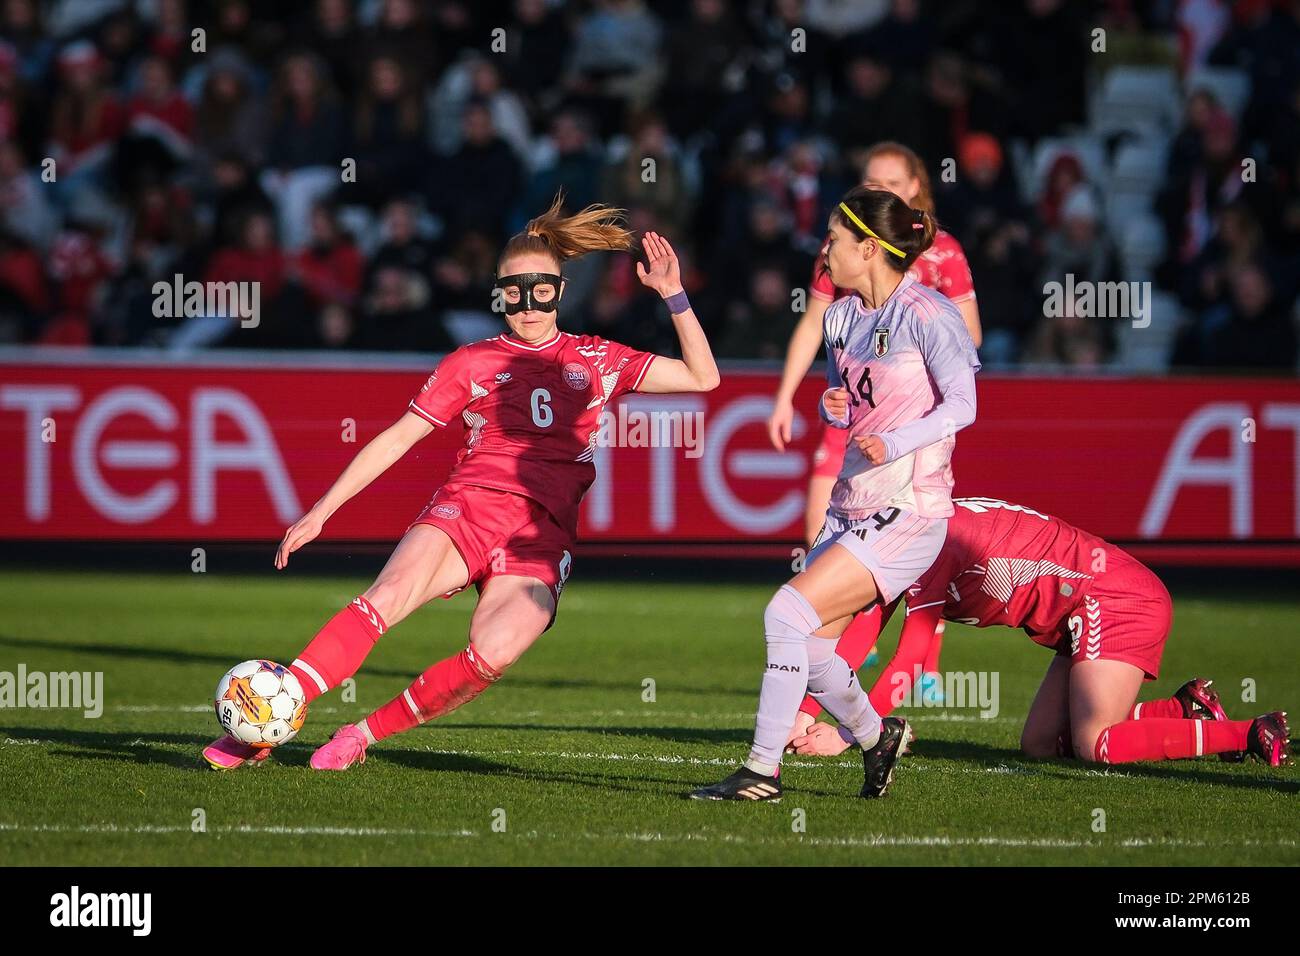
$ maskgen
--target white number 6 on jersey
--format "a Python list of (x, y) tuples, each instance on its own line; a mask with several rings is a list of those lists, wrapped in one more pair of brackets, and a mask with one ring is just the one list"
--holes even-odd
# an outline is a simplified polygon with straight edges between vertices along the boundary
[(532, 392), (531, 401), (532, 418), (536, 425), (543, 428), (548, 427), (553, 423), (554, 417), (552, 410), (547, 403), (552, 399), (548, 389), (538, 388)]

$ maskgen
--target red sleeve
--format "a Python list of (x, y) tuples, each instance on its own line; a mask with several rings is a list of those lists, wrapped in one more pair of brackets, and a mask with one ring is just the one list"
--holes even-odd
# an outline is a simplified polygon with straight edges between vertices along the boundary
[(634, 349), (616, 342), (605, 340), (607, 348), (603, 376), (616, 375), (613, 387), (607, 397), (607, 401), (611, 401), (623, 394), (638, 391), (649, 368), (656, 356), (652, 353)]
[(922, 666), (936, 627), (942, 618), (943, 601), (908, 607), (896, 652), (885, 667), (868, 695), (873, 706), (881, 716), (886, 716), (896, 708), (911, 689), (916, 674)]
[(809, 283), (809, 291), (812, 296), (828, 301), (833, 301), (835, 297), (835, 287), (829, 276), (822, 267), (827, 248), (825, 241), (814, 263), (812, 276)]
[(458, 416), (468, 403), (470, 394), (471, 370), (469, 366), (469, 357), (463, 347), (447, 355), (439, 364), (409, 405), (409, 410), (421, 416), (435, 426), (446, 427)]
[(940, 264), (939, 268), (942, 284), (941, 290), (951, 301), (958, 302), (975, 298), (972, 275), (968, 261), (959, 243), (949, 235), (950, 253)]

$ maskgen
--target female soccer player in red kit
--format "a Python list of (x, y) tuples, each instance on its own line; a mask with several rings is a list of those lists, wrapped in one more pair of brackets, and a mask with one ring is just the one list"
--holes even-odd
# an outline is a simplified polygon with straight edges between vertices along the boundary
[[(940, 556), (905, 594), (906, 618), (897, 651), (868, 696), (881, 715), (891, 713), (907, 693), (936, 623), (945, 618), (979, 627), (1002, 626), (1023, 628), (1034, 642), (1057, 651), (1024, 722), (1020, 746), (1028, 757), (1077, 756), (1080, 760), (1110, 763), (1186, 758), (1216, 753), (1235, 759), (1247, 752), (1276, 767), (1289, 758), (1287, 714), (1278, 710), (1252, 720), (1230, 721), (1209, 681), (1197, 678), (1184, 684), (1171, 698), (1135, 703), (1142, 681), (1156, 679), (1172, 619), (1171, 597), (1155, 574), (1124, 551), (1057, 518), (996, 499), (958, 497)], [(852, 746), (847, 734), (820, 722), (790, 742), (795, 753), (834, 755)], [(803, 712), (816, 716), (821, 707), (806, 697)]]
[[(631, 249), (634, 237), (616, 222), (623, 211), (596, 204), (565, 218), (558, 196), (549, 210), (508, 241), (499, 261), (496, 288), (510, 329), (496, 337), (464, 346), (445, 357), (398, 421), (370, 442), (309, 512), (286, 532), (274, 562), (282, 570), (291, 554), (318, 536), (328, 518), (435, 428), (448, 428), (460, 417), (465, 443), (448, 477), (410, 527), (373, 585), (327, 623), (290, 666), (310, 700), (354, 674), (379, 637), (422, 605), (476, 584), (479, 594), (465, 650), (430, 667), (402, 693), (357, 724), (345, 726), (311, 757), (314, 769), (342, 770), (364, 760), (368, 745), (453, 711), (485, 690), (551, 625), (571, 563), (580, 501), (596, 476), (593, 459), (602, 411), (624, 392), (701, 392), (715, 389), (720, 379), (708, 342), (682, 288), (677, 258), (666, 238), (650, 231), (641, 238), (648, 264), (637, 263), (638, 278), (666, 300), (679, 338), (682, 360), (641, 352), (596, 336), (568, 334), (556, 328), (563, 288), (562, 263), (590, 251)], [(203, 750), (213, 768), (230, 769), (268, 754), (224, 737)]]
[[(792, 437), (794, 396), (822, 345), (822, 322), (827, 307), (835, 300), (852, 292), (833, 284), (824, 268), (825, 246), (816, 261), (809, 287), (809, 303), (791, 338), (768, 429), (771, 442), (781, 452)], [(915, 260), (907, 273), (918, 282), (947, 296), (957, 307), (976, 347), (981, 343), (981, 324), (970, 268), (960, 244), (950, 233), (938, 228), (932, 245)], [(929, 176), (921, 157), (902, 143), (885, 141), (869, 148), (862, 181), (889, 189), (914, 208), (935, 215), (935, 208)], [(805, 516), (806, 540), (810, 543), (821, 527), (833, 487), (844, 458), (846, 432), (823, 425), (808, 486)], [(932, 699), (942, 699), (936, 679), (944, 625), (940, 621), (923, 664), (922, 692)], [(879, 606), (863, 611), (841, 636), (841, 646), (850, 650), (879, 627)]]

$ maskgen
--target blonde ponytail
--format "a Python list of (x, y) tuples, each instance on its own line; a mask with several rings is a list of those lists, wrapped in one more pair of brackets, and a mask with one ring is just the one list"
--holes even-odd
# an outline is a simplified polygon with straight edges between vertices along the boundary
[(562, 212), (564, 198), (562, 189), (545, 212), (529, 221), (524, 231), (512, 237), (507, 243), (500, 258), (501, 262), (520, 255), (533, 254), (549, 255), (560, 263), (596, 250), (630, 250), (634, 244), (633, 234), (618, 222), (626, 216), (626, 210), (595, 203), (572, 215), (564, 216)]

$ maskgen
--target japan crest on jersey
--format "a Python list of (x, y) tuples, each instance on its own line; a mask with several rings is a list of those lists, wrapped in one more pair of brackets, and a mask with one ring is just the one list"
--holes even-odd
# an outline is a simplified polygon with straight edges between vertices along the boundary
[(889, 331), (888, 327), (876, 329), (874, 333), (874, 355), (879, 358), (884, 356), (888, 352), (889, 344)]

